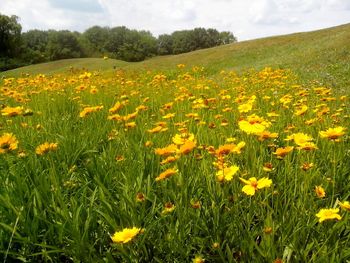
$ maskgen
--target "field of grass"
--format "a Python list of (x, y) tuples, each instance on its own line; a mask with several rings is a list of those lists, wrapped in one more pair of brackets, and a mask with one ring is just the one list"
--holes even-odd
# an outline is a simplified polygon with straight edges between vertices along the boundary
[(0, 242), (0, 262), (312, 262), (350, 262), (350, 155), (349, 48), (350, 25), (330, 29), (251, 41), (174, 56), (154, 58), (141, 63), (126, 63), (114, 60), (90, 59), (67, 60), (32, 66), (3, 73), (0, 87), (1, 113), (0, 148)]

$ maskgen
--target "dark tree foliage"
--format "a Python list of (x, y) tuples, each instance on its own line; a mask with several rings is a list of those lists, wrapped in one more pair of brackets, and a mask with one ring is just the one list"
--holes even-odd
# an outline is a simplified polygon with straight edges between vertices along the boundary
[(22, 28), (18, 21), (18, 16), (11, 16), (11, 17), (4, 15), (0, 14), (0, 71), (5, 70), (22, 65), (20, 60), (16, 58), (20, 55), (21, 37), (21, 32)]
[(215, 46), (232, 43), (237, 41), (231, 32), (220, 32), (215, 29), (195, 28), (191, 30), (186, 30), (176, 31), (171, 34), (163, 34), (156, 38), (148, 31), (131, 30), (124, 26), (110, 27), (93, 26), (82, 33), (65, 30), (58, 31), (54, 30), (30, 30), (24, 33), (20, 33), (22, 28), (18, 21), (18, 17), (12, 16), (0, 15), (0, 71), (24, 65), (61, 59), (85, 57), (97, 57), (106, 56), (132, 62), (137, 61), (141, 61), (156, 55), (167, 55), (178, 54)]

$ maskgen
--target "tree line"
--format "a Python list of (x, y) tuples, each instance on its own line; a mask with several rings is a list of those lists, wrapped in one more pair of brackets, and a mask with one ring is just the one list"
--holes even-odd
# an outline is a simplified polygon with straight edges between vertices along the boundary
[(8, 16), (0, 14), (0, 71), (6, 70), (25, 65), (51, 61), (60, 59), (90, 57), (97, 57), (106, 56), (113, 58), (131, 62), (141, 61), (145, 59), (158, 55), (167, 55), (178, 54), (211, 47), (232, 43), (238, 40), (231, 32), (226, 31), (220, 32), (215, 29), (195, 28), (191, 30), (184, 30), (176, 31), (171, 34), (164, 34), (154, 37), (149, 31), (128, 29), (126, 26), (108, 27), (94, 26), (89, 28), (82, 33), (78, 32), (72, 32), (68, 30), (30, 30), (26, 32), (22, 32), (22, 27), (17, 16)]

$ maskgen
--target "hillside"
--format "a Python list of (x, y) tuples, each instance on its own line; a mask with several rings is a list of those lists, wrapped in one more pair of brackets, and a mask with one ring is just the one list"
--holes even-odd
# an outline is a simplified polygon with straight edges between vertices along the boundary
[(63, 60), (41, 64), (34, 65), (16, 69), (1, 73), (0, 75), (11, 76), (16, 76), (22, 73), (38, 74), (39, 73), (49, 74), (67, 71), (70, 67), (79, 68), (86, 68), (90, 70), (113, 70), (114, 67), (122, 67), (128, 69), (158, 69), (165, 70), (174, 68), (176, 64), (183, 63), (187, 65), (200, 65), (205, 67), (209, 73), (214, 74), (224, 69), (235, 70), (239, 71), (244, 69), (253, 67), (259, 69), (268, 66), (282, 68), (289, 68), (301, 76), (304, 80), (317, 79), (328, 85), (335, 86), (346, 86), (350, 84), (350, 24), (330, 28), (316, 31), (265, 38), (241, 42), (237, 43), (178, 55), (157, 57), (142, 62), (134, 63), (129, 63), (111, 59), (105, 60), (97, 58), (75, 59)]

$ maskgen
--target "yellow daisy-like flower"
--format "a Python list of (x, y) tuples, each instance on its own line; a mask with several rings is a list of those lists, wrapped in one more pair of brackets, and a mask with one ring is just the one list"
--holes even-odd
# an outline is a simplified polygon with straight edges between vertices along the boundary
[(277, 156), (278, 159), (282, 159), (290, 152), (295, 148), (291, 146), (287, 146), (287, 147), (278, 148), (277, 147), (276, 152), (272, 153)]
[(37, 155), (43, 155), (51, 151), (55, 151), (58, 147), (58, 144), (56, 143), (51, 143), (45, 142), (45, 143), (38, 146), (35, 151)]
[(321, 186), (316, 186), (315, 188), (315, 192), (317, 196), (317, 197), (322, 198), (324, 198), (326, 195), (326, 193), (323, 187)]
[(216, 174), (217, 181), (222, 182), (226, 181), (230, 181), (232, 180), (234, 175), (239, 171), (239, 167), (235, 165), (234, 166), (226, 167), (218, 171)]
[(304, 145), (304, 144), (312, 141), (313, 139), (312, 137), (306, 134), (302, 133), (296, 133), (292, 134), (285, 139), (287, 141), (293, 140), (298, 146), (300, 146)]
[(18, 145), (18, 141), (15, 136), (11, 133), (4, 133), (0, 138), (0, 154), (5, 153), (9, 151), (13, 151), (13, 150), (17, 149)]
[(80, 112), (79, 115), (80, 118), (84, 118), (85, 117), (93, 112), (95, 112), (99, 111), (103, 109), (103, 106), (95, 106), (91, 107), (86, 107), (83, 109), (84, 110)]
[(266, 128), (266, 126), (260, 123), (251, 123), (245, 120), (241, 120), (243, 121), (239, 121), (239, 129), (247, 133), (248, 134), (255, 134), (257, 135), (262, 133)]
[(345, 133), (346, 128), (339, 126), (338, 127), (332, 128), (330, 128), (325, 131), (320, 131), (319, 133), (322, 139), (323, 138), (327, 138), (331, 140), (335, 140), (344, 135)]
[(116, 231), (112, 237), (112, 241), (115, 243), (127, 243), (129, 242), (137, 236), (142, 230), (141, 228), (134, 227), (132, 228), (125, 228), (121, 231), (117, 232)]
[(12, 117), (19, 115), (21, 115), (22, 114), (24, 109), (22, 108), (24, 107), (18, 106), (16, 107), (5, 107), (5, 108), (1, 110), (1, 112), (3, 116)]
[(171, 168), (169, 169), (168, 169), (160, 174), (155, 180), (158, 181), (163, 180), (170, 177), (175, 174), (176, 174), (177, 170), (175, 168)]
[(204, 263), (205, 261), (205, 260), (202, 256), (198, 255), (191, 261), (194, 263)]
[(344, 201), (343, 203), (339, 201), (338, 202), (338, 203), (342, 209), (346, 210), (350, 212), (350, 202), (348, 201)]
[(240, 178), (241, 181), (246, 184), (242, 189), (243, 192), (248, 195), (253, 196), (258, 189), (266, 188), (271, 186), (272, 182), (272, 180), (270, 179), (265, 177), (258, 180), (254, 177), (247, 179)]
[(167, 202), (166, 204), (165, 202), (164, 208), (162, 212), (163, 216), (165, 214), (171, 213), (175, 210), (176, 206), (172, 203), (171, 202)]
[(189, 140), (184, 143), (184, 144), (179, 147), (179, 153), (185, 155), (189, 153), (196, 147), (196, 143), (192, 141)]
[(337, 209), (322, 209), (315, 215), (319, 218), (319, 222), (321, 223), (326, 220), (330, 220), (334, 219), (341, 220), (342, 217), (338, 214), (339, 212), (339, 208), (335, 208)]

